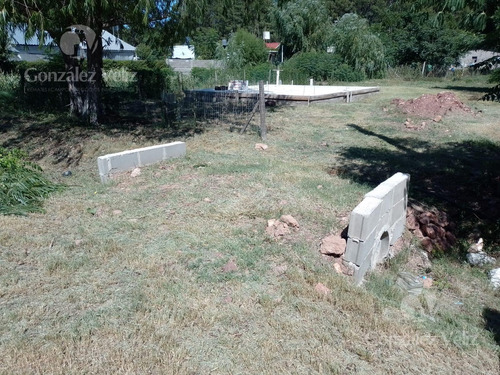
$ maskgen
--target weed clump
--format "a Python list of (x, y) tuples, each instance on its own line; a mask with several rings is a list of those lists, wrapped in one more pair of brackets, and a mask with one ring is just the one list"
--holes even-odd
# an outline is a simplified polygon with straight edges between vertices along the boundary
[(19, 149), (10, 150), (0, 147), (0, 214), (9, 215), (25, 215), (31, 212), (38, 212), (43, 211), (42, 207), (44, 199), (54, 192), (62, 189), (63, 185), (57, 184), (50, 181), (43, 176), (41, 167), (27, 160), (27, 154)]

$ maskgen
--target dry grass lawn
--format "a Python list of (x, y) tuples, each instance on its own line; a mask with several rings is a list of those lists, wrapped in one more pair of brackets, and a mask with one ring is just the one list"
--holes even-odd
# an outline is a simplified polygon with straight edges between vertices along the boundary
[[(358, 174), (349, 175), (349, 168), (371, 163), (358, 153), (356, 159), (348, 159), (350, 149), (363, 147), (389, 154), (401, 145), (415, 152), (456, 142), (487, 140), (500, 148), (500, 105), (471, 100), (472, 91), (455, 90), (462, 100), (483, 113), (475, 118), (451, 116), (418, 132), (403, 129), (404, 116), (389, 108), (392, 98), (414, 98), (423, 93), (437, 93), (450, 83), (437, 82), (415, 83), (381, 82), (381, 93), (352, 104), (332, 103), (282, 108), (268, 114), (268, 151), (255, 151), (256, 134), (239, 135), (228, 131), (229, 125), (210, 126), (204, 133), (186, 138), (188, 156), (142, 169), (140, 177), (118, 176), (111, 185), (100, 184), (95, 160), (98, 155), (158, 143), (161, 131), (150, 138), (137, 131), (94, 131), (81, 141), (70, 138), (86, 129), (68, 129), (67, 144), (78, 142), (83, 156), (70, 178), (63, 178), (64, 162), (55, 163), (48, 149), (40, 162), (49, 177), (69, 185), (65, 191), (52, 196), (45, 204), (46, 213), (26, 217), (0, 216), (0, 373), (104, 374), (109, 373), (160, 374), (491, 374), (499, 373), (500, 327), (488, 323), (485, 311), (500, 312), (500, 294), (489, 288), (486, 271), (472, 269), (460, 259), (440, 258), (433, 263), (432, 274), (437, 283), (419, 300), (410, 299), (394, 287), (395, 276), (417, 250), (410, 238), (400, 257), (372, 275), (362, 287), (355, 287), (349, 278), (335, 274), (331, 260), (319, 256), (318, 248), (321, 237), (344, 229), (347, 215), (361, 200), (363, 195), (387, 176), (381, 174), (379, 181), (361, 181)], [(264, 234), (267, 220), (290, 213), (299, 221), (301, 229), (276, 242)], [(33, 153), (55, 144), (40, 143), (41, 136), (55, 131), (49, 122), (40, 122), (37, 134), (23, 139), (21, 143)], [(18, 137), (28, 124), (24, 122), (0, 132), (0, 144)], [(314, 290), (319, 281), (332, 291), (324, 296)], [(225, 273), (223, 267), (231, 260), (237, 269)], [(332, 167), (348, 172), (330, 174)], [(365, 134), (352, 125), (379, 135)], [(396, 172), (397, 162), (385, 172)], [(449, 181), (456, 185), (467, 181)]]

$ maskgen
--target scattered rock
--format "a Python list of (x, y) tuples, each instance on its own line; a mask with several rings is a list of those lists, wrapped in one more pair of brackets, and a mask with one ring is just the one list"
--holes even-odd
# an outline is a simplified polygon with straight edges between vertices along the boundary
[(134, 177), (133, 178), (137, 177), (141, 175), (141, 170), (140, 168), (136, 168), (131, 172), (130, 177)]
[(298, 228), (299, 228), (299, 224), (298, 222), (293, 216), (289, 215), (282, 215), (279, 220), (291, 227)]
[(343, 260), (342, 265), (342, 270), (345, 275), (349, 276), (353, 276), (356, 268), (357, 267), (354, 263)]
[(497, 269), (492, 269), (489, 273), (490, 281), (491, 285), (496, 289), (496, 288), (500, 288), (500, 268), (495, 268)]
[(433, 120), (435, 122), (440, 122), (442, 120), (442, 116), (440, 115), (436, 116)]
[(407, 227), (416, 237), (421, 239), (421, 246), (430, 254), (436, 249), (443, 251), (445, 251), (452, 247), (456, 242), (456, 238), (451, 231), (454, 229), (454, 224), (450, 222), (446, 213), (433, 209), (427, 209), (413, 204), (412, 207), (408, 207), (406, 224), (407, 222)]
[(317, 188), (318, 189), (323, 189), (323, 186), (322, 185), (318, 185)]
[(276, 239), (284, 236), (287, 234), (291, 233), (291, 228), (298, 230), (300, 226), (297, 220), (293, 216), (289, 215), (282, 215), (279, 220), (273, 219), (269, 219), (267, 222), (266, 233), (270, 236)]
[(343, 271), (341, 265), (339, 263), (335, 262), (333, 265), (335, 271), (339, 274), (343, 274)]
[(232, 260), (229, 261), (224, 265), (222, 269), (224, 273), (234, 272), (238, 270), (238, 267), (236, 263)]
[(62, 174), (63, 177), (68, 177), (72, 176), (72, 173), (69, 169), (68, 171), (64, 171)]
[(76, 246), (80, 246), (83, 242), (84, 241), (80, 239), (76, 239), (78, 240), (75, 240), (75, 244)]
[(422, 276), (423, 283), (423, 287), (424, 289), (428, 289), (432, 287), (433, 283), (433, 279), (430, 277), (426, 276)]
[(340, 256), (345, 253), (346, 245), (346, 241), (339, 235), (335, 235), (331, 234), (321, 240), (320, 252), (325, 255), (329, 255)]
[(112, 211), (113, 215), (117, 216), (122, 214), (122, 211), (118, 209), (116, 210), (114, 210)]
[(273, 272), (278, 276), (285, 274), (287, 270), (287, 265), (278, 265), (273, 267)]
[(475, 253), (482, 252), (483, 250), (483, 239), (481, 238), (480, 237), (477, 243), (470, 246), (468, 250), (469, 253)]
[(325, 295), (325, 296), (331, 293), (331, 290), (323, 284), (321, 283), (317, 283), (315, 287), (315, 291), (320, 294)]
[(493, 257), (489, 256), (484, 252), (478, 252), (476, 253), (468, 253), (467, 256), (467, 260), (470, 265), (475, 266), (480, 266), (478, 267), (484, 266), (488, 264), (494, 264), (496, 260)]
[(211, 201), (211, 199), (207, 197), (207, 198), (202, 199), (204, 200), (204, 202), (210, 203)]
[(268, 149), (268, 145), (262, 143), (259, 143), (255, 144), (255, 149), (258, 150), (266, 150)]

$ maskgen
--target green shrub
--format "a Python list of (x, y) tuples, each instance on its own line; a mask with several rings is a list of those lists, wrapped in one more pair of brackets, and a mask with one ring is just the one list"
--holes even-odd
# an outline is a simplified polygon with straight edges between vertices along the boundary
[(245, 70), (245, 79), (249, 81), (250, 84), (254, 84), (259, 82), (261, 80), (265, 81), (269, 80), (269, 71), (273, 69), (272, 65), (268, 63), (263, 63), (258, 65), (249, 67)]
[(11, 214), (24, 215), (30, 212), (42, 211), (43, 200), (48, 197), (49, 194), (62, 189), (62, 185), (55, 184), (47, 180), (42, 174), (41, 168), (37, 165), (27, 160), (27, 155), (23, 152), (19, 150), (12, 150), (10, 151), (0, 147), (0, 214)]
[(337, 55), (324, 52), (308, 52), (294, 55), (291, 59), (284, 63), (282, 76), (284, 81), (288, 82), (293, 80), (295, 84), (308, 84), (310, 77), (317, 81), (337, 81), (354, 82), (363, 80), (366, 77), (360, 72), (355, 70), (351, 67), (343, 62), (341, 58)]
[(267, 60), (268, 53), (263, 40), (244, 30), (240, 29), (230, 37), (227, 48), (219, 46), (217, 52), (218, 59), (223, 61), (227, 68), (239, 70), (244, 67), (253, 66), (263, 63)]
[(135, 73), (135, 79), (137, 83), (137, 88), (141, 98), (160, 98), (163, 91), (168, 89), (170, 79), (174, 74), (173, 70), (162, 60), (148, 61), (142, 60), (130, 61), (103, 60), (103, 70), (106, 71), (124, 69), (129, 72)]
[(103, 82), (107, 88), (118, 90), (131, 90), (137, 84), (136, 75), (128, 69), (123, 67), (119, 68), (113, 68), (103, 71)]
[(12, 92), (16, 91), (19, 87), (20, 83), (20, 78), (18, 74), (10, 73), (6, 74), (2, 73), (0, 73), (0, 91), (7, 92)]

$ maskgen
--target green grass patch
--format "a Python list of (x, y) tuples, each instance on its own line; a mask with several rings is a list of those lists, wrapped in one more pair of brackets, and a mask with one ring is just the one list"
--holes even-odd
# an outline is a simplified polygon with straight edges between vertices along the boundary
[(53, 183), (43, 176), (41, 167), (27, 160), (27, 154), (15, 149), (10, 151), (0, 147), (0, 214), (9, 214), (24, 215), (30, 212), (38, 212), (42, 211), (43, 201), (52, 193), (62, 189), (62, 185)]

